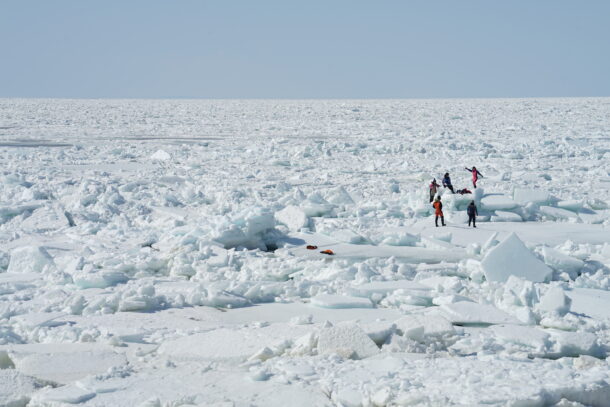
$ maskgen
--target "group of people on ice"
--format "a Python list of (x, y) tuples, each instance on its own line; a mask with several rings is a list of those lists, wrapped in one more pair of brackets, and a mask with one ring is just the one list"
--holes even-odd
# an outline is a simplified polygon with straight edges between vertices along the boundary
[[(441, 197), (436, 195), (440, 186), (434, 178), (429, 187), (430, 191), (430, 201), (435, 211), (435, 224), (438, 228), (438, 220), (441, 219), (442, 226), (446, 226), (442, 209)], [(448, 189), (453, 193), (464, 194), (472, 192), (465, 188), (455, 191), (450, 178), (449, 173), (445, 173), (442, 180), (442, 186)], [(468, 225), (472, 225), (476, 229), (476, 216), (478, 215), (478, 211), (475, 202), (471, 201), (467, 208), (467, 213), (469, 218)], [(474, 165), (472, 168), (464, 168), (472, 174), (472, 182), (474, 189), (476, 189), (478, 178), (483, 176)]]

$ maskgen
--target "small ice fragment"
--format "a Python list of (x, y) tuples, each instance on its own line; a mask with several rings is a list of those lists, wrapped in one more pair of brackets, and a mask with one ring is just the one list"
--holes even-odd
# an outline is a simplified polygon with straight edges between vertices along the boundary
[(564, 291), (561, 287), (551, 287), (542, 297), (540, 302), (538, 308), (544, 311), (550, 312), (554, 312), (560, 315), (564, 315), (570, 310), (571, 300), (569, 297), (567, 297)]
[(160, 149), (161, 150), (157, 150), (154, 154), (152, 154), (150, 158), (153, 160), (157, 160), (164, 161), (170, 160), (171, 158), (170, 154)]
[(290, 205), (275, 213), (275, 219), (280, 223), (285, 225), (292, 231), (299, 231), (303, 228), (308, 227), (310, 222), (309, 218), (305, 212), (301, 209), (292, 205)]
[(369, 337), (358, 325), (351, 323), (343, 323), (333, 327), (322, 329), (319, 334), (318, 343), (318, 350), (319, 354), (339, 353), (343, 356), (359, 359), (366, 358), (377, 354), (379, 350), (376, 344)]

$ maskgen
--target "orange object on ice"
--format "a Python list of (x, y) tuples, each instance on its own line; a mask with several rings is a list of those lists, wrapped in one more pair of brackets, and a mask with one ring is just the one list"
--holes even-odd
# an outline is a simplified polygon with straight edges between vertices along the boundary
[(320, 253), (330, 255), (334, 255), (334, 252), (332, 250), (328, 249), (326, 250), (320, 251)]

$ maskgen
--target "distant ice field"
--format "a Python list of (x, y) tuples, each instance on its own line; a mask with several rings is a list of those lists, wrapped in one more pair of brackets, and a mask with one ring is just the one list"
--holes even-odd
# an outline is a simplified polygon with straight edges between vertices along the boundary
[[(610, 388), (610, 98), (565, 99), (379, 100), (90, 100), (0, 99), (0, 405), (21, 406), (286, 406), (446, 406), (608, 406)], [(436, 227), (428, 186), (434, 177), (439, 182), (449, 172), (454, 188), (472, 191), (457, 195), (442, 186), (438, 189), (447, 226)], [(477, 228), (469, 227), (466, 206), (473, 200), (478, 208)], [(467, 169), (474, 166), (482, 173), (475, 190)]]

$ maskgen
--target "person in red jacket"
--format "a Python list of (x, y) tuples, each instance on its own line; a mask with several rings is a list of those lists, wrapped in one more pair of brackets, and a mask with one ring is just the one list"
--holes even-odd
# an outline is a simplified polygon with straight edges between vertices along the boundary
[(475, 166), (473, 166), (472, 169), (470, 169), (466, 167), (465, 169), (472, 173), (472, 182), (475, 189), (477, 188), (476, 184), (478, 180), (478, 176), (483, 177), (483, 175), (477, 170)]
[(442, 206), (441, 199), (440, 197), (436, 197), (432, 206), (434, 207), (435, 211), (435, 224), (437, 228), (438, 226), (438, 220), (440, 216), (441, 220), (442, 226), (446, 226), (445, 222), (444, 221), (444, 216), (442, 210)]

